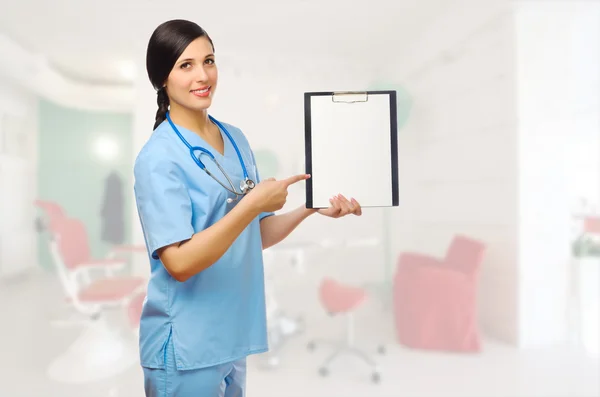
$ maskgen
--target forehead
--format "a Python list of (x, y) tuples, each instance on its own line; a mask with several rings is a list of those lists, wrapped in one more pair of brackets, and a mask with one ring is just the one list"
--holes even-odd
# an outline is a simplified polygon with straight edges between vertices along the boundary
[(200, 58), (201, 59), (205, 58), (208, 55), (213, 53), (212, 47), (209, 41), (206, 37), (199, 37), (190, 43), (183, 52), (179, 58), (180, 59)]

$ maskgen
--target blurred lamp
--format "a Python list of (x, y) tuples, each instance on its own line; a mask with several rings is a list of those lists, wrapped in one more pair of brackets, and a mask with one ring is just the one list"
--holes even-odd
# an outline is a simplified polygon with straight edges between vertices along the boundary
[(124, 61), (120, 63), (119, 68), (121, 76), (128, 81), (133, 81), (136, 75), (136, 65), (134, 62), (130, 61)]
[(107, 135), (100, 135), (95, 141), (93, 147), (94, 152), (99, 159), (103, 161), (110, 161), (114, 160), (117, 156), (119, 151), (119, 147), (116, 141), (111, 137)]

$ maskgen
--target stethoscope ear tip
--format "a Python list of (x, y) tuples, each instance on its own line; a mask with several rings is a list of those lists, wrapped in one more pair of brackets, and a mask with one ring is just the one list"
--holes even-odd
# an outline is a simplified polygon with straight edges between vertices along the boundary
[(227, 198), (227, 203), (229, 203), (229, 204), (233, 202), (233, 199), (231, 198)]

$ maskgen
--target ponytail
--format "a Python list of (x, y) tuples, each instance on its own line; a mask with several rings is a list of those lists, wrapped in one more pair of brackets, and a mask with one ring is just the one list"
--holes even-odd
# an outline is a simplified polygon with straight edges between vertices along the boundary
[(157, 91), (157, 102), (158, 108), (155, 119), (154, 130), (166, 119), (166, 115), (168, 111), (170, 102), (164, 86)]

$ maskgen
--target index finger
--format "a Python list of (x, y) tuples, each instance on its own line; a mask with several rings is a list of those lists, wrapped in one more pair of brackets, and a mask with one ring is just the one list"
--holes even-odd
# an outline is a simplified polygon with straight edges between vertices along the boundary
[(292, 176), (282, 180), (280, 181), (282, 182), (287, 186), (289, 186), (300, 181), (308, 179), (311, 176), (308, 174), (300, 174), (298, 175)]

